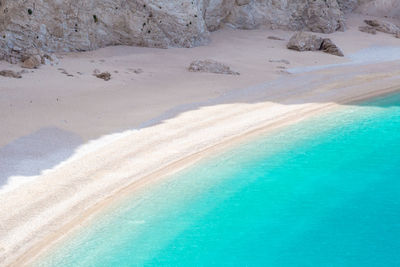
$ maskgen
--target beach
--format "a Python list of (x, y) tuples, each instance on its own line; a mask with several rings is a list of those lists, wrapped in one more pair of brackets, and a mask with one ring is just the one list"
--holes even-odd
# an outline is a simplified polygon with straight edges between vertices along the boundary
[[(91, 52), (63, 54), (59, 66), (45, 66), (33, 73), (28, 73), (20, 80), (2, 80), (0, 103), (1, 125), (5, 125), (0, 134), (0, 155), (6, 164), (0, 165), (6, 175), (0, 176), (1, 187), (0, 198), (2, 205), (0, 212), (0, 264), (17, 266), (28, 264), (73, 229), (83, 224), (100, 210), (125, 194), (132, 194), (141, 183), (150, 183), (188, 166), (200, 159), (251, 136), (266, 132), (354, 102), (400, 90), (399, 63), (393, 55), (393, 61), (359, 61), (352, 64), (348, 57), (343, 58), (317, 52), (300, 52), (286, 50), (286, 41), (270, 40), (267, 36), (277, 36), (287, 41), (293, 32), (264, 29), (249, 31), (225, 29), (212, 34), (212, 42), (207, 46), (188, 49), (159, 49), (124, 47), (110, 47)], [(357, 31), (363, 17), (354, 14), (348, 24), (349, 30), (328, 35), (349, 55), (374, 47), (396, 47), (398, 39), (386, 34), (371, 35)], [(237, 76), (187, 72), (191, 60), (207, 58), (224, 62), (241, 74)], [(112, 79), (106, 82), (91, 75), (94, 69), (112, 72)], [(302, 67), (326, 65), (331, 67), (309, 70)], [(73, 76), (65, 75), (58, 69), (62, 69)], [(275, 62), (286, 59), (290, 64)]]

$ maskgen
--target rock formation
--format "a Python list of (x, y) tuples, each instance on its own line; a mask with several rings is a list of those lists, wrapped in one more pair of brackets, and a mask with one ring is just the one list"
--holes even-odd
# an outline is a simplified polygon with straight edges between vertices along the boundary
[(354, 11), (362, 14), (375, 16), (379, 17), (383, 17), (400, 18), (400, 1), (398, 0), (358, 0), (358, 7)]
[(129, 45), (168, 48), (166, 47), (192, 47), (208, 43), (209, 31), (217, 30), (224, 24), (243, 29), (252, 29), (264, 24), (295, 30), (307, 29), (313, 31), (328, 33), (344, 28), (343, 14), (337, 0), (176, 0), (172, 1), (160, 0), (93, 0), (79, 1), (75, 0), (55, 1), (33, 0), (0, 0), (0, 58), (13, 62), (26, 59), (32, 55), (38, 55), (43, 51), (48, 52), (71, 51), (82, 51), (91, 50), (110, 45)]
[(235, 0), (87, 0), (83, 1), (73, 0), (55, 0), (51, 1), (39, 0), (0, 0), (0, 59), (5, 59), (10, 62), (16, 62), (23, 61), (33, 55), (41, 55), (45, 52), (87, 51), (111, 45), (128, 45), (167, 48), (168, 47), (191, 47), (206, 44), (209, 38), (209, 32), (216, 30), (225, 25), (235, 28), (244, 29), (253, 29), (263, 25), (293, 30), (306, 30), (324, 33), (331, 33), (345, 28), (344, 13), (350, 12), (360, 4), (359, 8), (382, 7), (390, 1), (393, 10), (400, 10), (399, 0)]
[(208, 38), (208, 33), (197, 2), (182, 0), (167, 1), (161, 0), (135, 0), (131, 1), (125, 0), (87, 0), (83, 1), (69, 0), (62, 1), (26, 0), (0, 0), (0, 56), (11, 61), (13, 57), (18, 58), (37, 53), (37, 48), (48, 52), (63, 51), (84, 51), (106, 46), (119, 44), (167, 48), (171, 46), (188, 47), (205, 44)]

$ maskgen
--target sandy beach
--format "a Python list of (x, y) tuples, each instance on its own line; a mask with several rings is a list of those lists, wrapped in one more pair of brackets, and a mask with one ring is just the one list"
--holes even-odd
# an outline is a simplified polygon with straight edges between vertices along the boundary
[[(125, 194), (130, 194), (144, 183), (153, 182), (187, 166), (210, 154), (251, 137), (345, 105), (357, 105), (357, 101), (400, 90), (400, 52), (392, 53), (399, 45), (399, 40), (387, 34), (370, 35), (357, 30), (365, 16), (353, 15), (348, 22), (348, 30), (327, 35), (345, 52), (344, 58), (318, 52), (297, 52), (286, 49), (286, 42), (294, 32), (278, 30), (262, 29), (248, 31), (227, 29), (213, 33), (211, 45), (188, 49), (155, 49), (119, 46), (106, 48), (91, 52), (62, 54), (58, 66), (43, 66), (19, 80), (0, 78), (0, 122), (3, 127), (0, 133), (0, 249), (0, 266), (26, 266), (73, 229), (84, 224), (99, 211)], [(213, 59), (227, 64), (241, 75), (225, 75), (188, 72), (187, 67), (194, 59)], [(111, 72), (112, 79), (106, 82), (91, 75), (95, 69)], [(0, 69), (20, 69), (16, 65), (0, 62)], [(284, 41), (267, 39), (269, 35), (279, 37)], [(375, 52), (379, 55), (374, 58), (366, 56)], [(275, 62), (283, 59), (290, 63)]]

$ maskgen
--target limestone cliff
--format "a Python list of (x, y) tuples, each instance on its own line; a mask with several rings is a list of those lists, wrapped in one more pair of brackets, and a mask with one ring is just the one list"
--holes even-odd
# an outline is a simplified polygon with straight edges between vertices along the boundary
[(0, 0), (0, 58), (13, 62), (20, 60), (29, 55), (36, 54), (40, 51), (50, 52), (65, 51), (82, 51), (91, 50), (110, 45), (129, 45), (168, 48), (166, 47), (192, 47), (208, 43), (209, 31), (214, 31), (225, 25), (242, 29), (252, 29), (262, 25), (267, 25), (295, 30), (308, 30), (317, 32), (328, 33), (344, 29), (345, 24), (343, 14), (352, 10), (356, 5), (355, 0), (84, 0)]
[(9, 59), (34, 52), (35, 48), (51, 52), (58, 51), (84, 51), (117, 44), (157, 47), (168, 47), (172, 46), (189, 47), (204, 44), (208, 38), (208, 31), (198, 5), (194, 2), (186, 0), (176, 0), (170, 1), (158, 0), (52, 0), (0, 0), (0, 53)]
[(398, 0), (359, 0), (358, 6), (355, 10), (360, 13), (365, 14), (381, 17), (388, 17), (400, 19), (400, 1)]

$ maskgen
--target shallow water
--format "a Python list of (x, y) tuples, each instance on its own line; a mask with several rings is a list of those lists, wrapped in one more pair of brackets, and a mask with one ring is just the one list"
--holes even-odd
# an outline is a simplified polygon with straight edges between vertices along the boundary
[(346, 106), (334, 112), (313, 118), (257, 138), (201, 161), (194, 166), (141, 190), (101, 215), (90, 225), (81, 229), (62, 244), (57, 247), (46, 257), (37, 262), (37, 266), (281, 266), (400, 266), (400, 93), (359, 105)]

